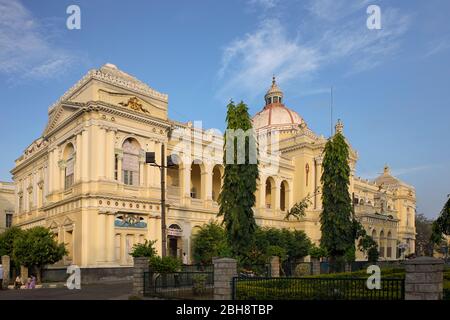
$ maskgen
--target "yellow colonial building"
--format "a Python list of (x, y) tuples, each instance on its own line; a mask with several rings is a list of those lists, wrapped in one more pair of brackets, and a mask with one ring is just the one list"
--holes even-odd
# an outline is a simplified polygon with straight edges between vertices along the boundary
[(10, 182), (0, 182), (0, 234), (8, 228), (11, 227), (14, 214), (15, 201), (14, 184)]
[[(167, 252), (173, 256), (191, 255), (191, 238), (201, 225), (216, 219), (223, 171), (223, 135), (216, 130), (204, 130), (196, 123), (181, 123), (168, 118), (168, 96), (155, 90), (109, 63), (97, 70), (91, 70), (48, 109), (48, 123), (41, 136), (31, 144), (17, 160), (12, 172), (15, 185), (15, 214), (13, 223), (23, 229), (39, 225), (51, 228), (60, 242), (66, 243), (69, 253), (61, 263), (78, 265), (85, 268), (124, 267), (133, 265), (129, 253), (133, 245), (146, 239), (157, 240), (157, 249), (161, 252), (160, 168), (145, 164), (145, 152), (155, 152), (158, 164), (163, 147), (166, 155), (172, 155), (178, 164), (166, 171), (167, 219)], [(322, 154), (327, 139), (312, 132), (299, 114), (285, 106), (283, 94), (274, 79), (265, 97), (265, 106), (252, 118), (263, 154), (260, 158), (260, 179), (256, 196), (255, 215), (258, 225), (303, 230), (316, 244), (320, 238), (319, 216), (321, 211), (320, 183)], [(352, 175), (349, 192), (353, 195), (355, 211), (368, 232), (379, 242), (382, 259), (398, 259), (397, 249), (399, 244), (407, 248), (406, 253), (414, 252), (415, 226), (415, 189), (393, 177), (387, 166), (383, 174), (372, 182)], [(286, 211), (308, 195), (312, 198), (304, 219), (285, 220)], [(350, 164), (353, 172), (357, 161), (357, 153), (352, 148)], [(343, 130), (343, 122), (338, 122), (336, 130)]]

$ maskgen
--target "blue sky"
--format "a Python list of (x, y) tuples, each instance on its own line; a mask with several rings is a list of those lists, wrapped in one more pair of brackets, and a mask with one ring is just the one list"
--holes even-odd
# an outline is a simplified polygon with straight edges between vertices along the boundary
[[(110, 62), (161, 92), (169, 94), (169, 116), (179, 121), (202, 120), (205, 128), (224, 129), (225, 107), (229, 99), (245, 100), (252, 114), (262, 109), (264, 95), (274, 73), (285, 94), (285, 103), (303, 117), (313, 131), (328, 136), (330, 131), (329, 88), (334, 87), (334, 116), (343, 120), (345, 126), (344, 133), (359, 154), (357, 174), (372, 179), (388, 163), (395, 175), (417, 188), (418, 211), (432, 218), (438, 214), (450, 192), (450, 25), (448, 21), (450, 2), (445, 0), (415, 1), (318, 0), (166, 1), (49, 1), (0, 0), (0, 136), (0, 180), (9, 180), (14, 161), (29, 143), (41, 135), (46, 123), (48, 107), (89, 70)], [(81, 30), (67, 30), (66, 25), (66, 8), (73, 3), (81, 7)], [(369, 30), (366, 26), (368, 4), (380, 5), (382, 30)]]

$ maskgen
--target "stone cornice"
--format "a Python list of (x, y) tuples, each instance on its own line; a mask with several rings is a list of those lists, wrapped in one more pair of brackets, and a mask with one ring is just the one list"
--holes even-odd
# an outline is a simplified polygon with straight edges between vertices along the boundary
[(86, 104), (89, 109), (99, 111), (107, 112), (112, 115), (121, 116), (133, 120), (160, 127), (167, 130), (171, 127), (169, 121), (161, 119), (155, 118), (149, 115), (145, 115), (135, 111), (126, 109), (127, 110), (121, 110), (124, 108), (116, 106), (112, 104), (101, 101), (91, 101)]

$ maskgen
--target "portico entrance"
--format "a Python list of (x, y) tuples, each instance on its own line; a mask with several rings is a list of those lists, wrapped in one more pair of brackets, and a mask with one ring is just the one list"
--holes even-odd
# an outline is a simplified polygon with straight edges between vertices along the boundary
[(168, 255), (172, 257), (182, 258), (182, 230), (180, 226), (176, 224), (171, 224), (168, 229), (167, 232), (167, 237)]

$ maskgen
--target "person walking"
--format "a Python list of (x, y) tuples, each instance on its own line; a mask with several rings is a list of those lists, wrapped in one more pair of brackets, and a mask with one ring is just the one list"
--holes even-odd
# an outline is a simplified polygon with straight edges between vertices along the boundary
[(0, 290), (4, 289), (3, 288), (3, 265), (0, 264)]
[(36, 282), (36, 278), (33, 274), (31, 277), (30, 287), (28, 288), (32, 289), (35, 289)]
[(16, 289), (20, 289), (22, 286), (22, 281), (20, 276), (18, 275), (15, 280), (14, 287)]

